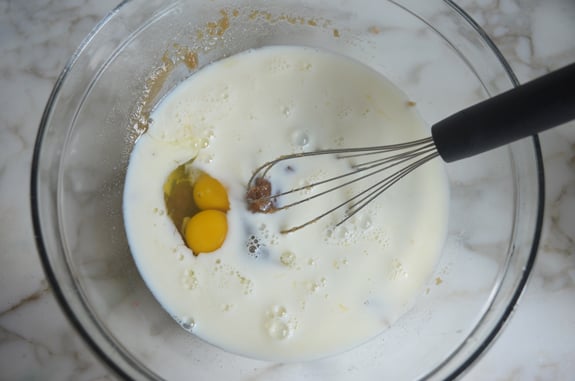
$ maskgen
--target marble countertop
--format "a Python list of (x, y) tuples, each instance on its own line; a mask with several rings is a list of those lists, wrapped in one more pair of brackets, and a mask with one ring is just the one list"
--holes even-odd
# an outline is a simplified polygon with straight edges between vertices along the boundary
[[(58, 306), (42, 270), (33, 238), (29, 198), (30, 167), (33, 145), (42, 112), (56, 78), (74, 49), (102, 16), (116, 4), (118, 0), (32, 0), (22, 1), (0, 0), (0, 320), (0, 380), (110, 380), (114, 378), (98, 361), (72, 328)], [(510, 322), (495, 343), (465, 376), (463, 380), (566, 380), (575, 378), (575, 225), (575, 122), (540, 134), (546, 173), (546, 209), (543, 237), (537, 262), (528, 286)], [(575, 0), (457, 0), (459, 4), (488, 32), (522, 82), (535, 78), (549, 71), (575, 61)]]

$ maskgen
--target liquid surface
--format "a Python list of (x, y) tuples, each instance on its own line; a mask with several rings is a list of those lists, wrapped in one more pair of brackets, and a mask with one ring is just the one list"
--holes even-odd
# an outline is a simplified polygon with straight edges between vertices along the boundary
[[(158, 301), (185, 329), (224, 349), (254, 358), (283, 361), (308, 360), (344, 351), (381, 333), (411, 307), (433, 271), (446, 233), (448, 200), (445, 173), (438, 159), (412, 173), (340, 227), (333, 227), (342, 217), (338, 212), (292, 234), (279, 234), (281, 230), (322, 213), (349, 196), (349, 191), (335, 192), (304, 207), (268, 214), (250, 213), (245, 202), (247, 182), (256, 167), (283, 154), (329, 148), (390, 144), (418, 139), (428, 135), (412, 104), (391, 83), (370, 68), (341, 56), (304, 47), (276, 46), (245, 52), (207, 66), (177, 87), (155, 110), (147, 132), (138, 141), (130, 159), (124, 194), (124, 216), (129, 244), (140, 273)], [(194, 256), (168, 214), (163, 187), (173, 170), (193, 158), (192, 166), (220, 180), (229, 196), (228, 231), (222, 247), (212, 253)], [(271, 178), (274, 189), (290, 189), (330, 175), (331, 170), (349, 164), (330, 156), (285, 166)], [(181, 191), (192, 188), (184, 183)], [(315, 192), (308, 189), (302, 195)]]

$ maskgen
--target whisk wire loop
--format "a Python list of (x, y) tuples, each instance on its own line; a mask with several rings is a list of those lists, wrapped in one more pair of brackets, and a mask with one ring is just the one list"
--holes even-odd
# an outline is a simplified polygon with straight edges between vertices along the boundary
[[(405, 143), (380, 146), (355, 148), (331, 149), (305, 152), (281, 156), (260, 166), (253, 174), (248, 183), (248, 188), (252, 186), (258, 178), (266, 178), (273, 167), (284, 161), (322, 155), (335, 155), (337, 159), (350, 159), (381, 154), (386, 156), (350, 165), (351, 171), (286, 191), (261, 197), (260, 199), (277, 200), (283, 197), (300, 191), (312, 189), (328, 183), (343, 179), (351, 176), (355, 177), (310, 196), (275, 207), (274, 212), (294, 207), (337, 190), (379, 174), (384, 177), (363, 190), (326, 211), (302, 224), (282, 230), (281, 233), (290, 233), (314, 223), (341, 208), (348, 206), (344, 216), (335, 226), (341, 225), (392, 186), (415, 169), (439, 155), (436, 149), (432, 137)], [(402, 165), (400, 169), (385, 176), (385, 172)]]

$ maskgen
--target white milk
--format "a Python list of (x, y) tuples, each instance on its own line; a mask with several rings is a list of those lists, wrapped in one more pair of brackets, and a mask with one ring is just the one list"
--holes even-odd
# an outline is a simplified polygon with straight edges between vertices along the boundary
[[(337, 213), (292, 234), (279, 234), (280, 229), (299, 224), (350, 196), (343, 190), (302, 207), (272, 214), (253, 214), (246, 209), (245, 197), (247, 182), (256, 167), (280, 155), (316, 149), (390, 144), (422, 138), (429, 133), (403, 94), (378, 73), (350, 59), (309, 48), (278, 46), (248, 51), (207, 66), (177, 87), (155, 110), (148, 132), (139, 139), (130, 159), (124, 195), (124, 215), (130, 248), (143, 278), (162, 306), (187, 329), (205, 340), (230, 351), (256, 358), (283, 361), (306, 360), (344, 351), (379, 334), (409, 309), (429, 278), (438, 259), (446, 232), (448, 197), (446, 177), (440, 160), (431, 161), (397, 184), (346, 223), (333, 229), (342, 214)], [(229, 230), (223, 246), (214, 253), (193, 256), (166, 213), (162, 187), (170, 171), (195, 156), (194, 165), (218, 179), (227, 189), (231, 207), (227, 214)], [(347, 164), (332, 157), (294, 162), (292, 171), (278, 170), (271, 178), (275, 187), (286, 189), (325, 176)], [(261, 245), (256, 255), (250, 255), (247, 245), (255, 238)]]

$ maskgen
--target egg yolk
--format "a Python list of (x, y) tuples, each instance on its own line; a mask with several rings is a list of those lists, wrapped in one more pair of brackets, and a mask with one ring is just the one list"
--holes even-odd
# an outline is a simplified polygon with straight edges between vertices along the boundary
[(185, 240), (187, 245), (195, 254), (212, 252), (220, 248), (225, 240), (227, 233), (227, 218), (224, 212), (217, 210), (203, 210), (191, 217), (187, 222), (185, 228)]
[(197, 207), (202, 210), (217, 210), (225, 212), (229, 209), (229, 202), (227, 192), (221, 183), (214, 178), (204, 173), (202, 173), (195, 182), (193, 189), (193, 198)]

